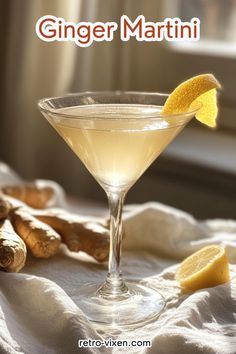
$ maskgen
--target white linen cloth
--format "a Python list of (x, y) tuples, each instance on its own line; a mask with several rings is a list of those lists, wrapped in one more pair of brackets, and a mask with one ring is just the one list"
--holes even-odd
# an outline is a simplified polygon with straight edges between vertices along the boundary
[[(161, 292), (167, 301), (165, 310), (156, 321), (136, 329), (107, 331), (98, 333), (94, 326), (88, 322), (76, 304), (78, 299), (80, 286), (89, 281), (102, 282), (106, 274), (106, 265), (97, 264), (93, 259), (83, 254), (71, 254), (63, 246), (59, 255), (47, 260), (29, 258), (21, 273), (10, 273), (0, 272), (0, 354), (51, 354), (96, 353), (189, 354), (236, 354), (236, 264), (236, 222), (228, 220), (215, 220), (199, 222), (186, 213), (157, 203), (148, 203), (143, 205), (126, 207), (124, 226), (124, 234), (123, 271), (125, 278), (146, 284), (150, 284)], [(231, 264), (231, 283), (190, 293), (183, 293), (174, 279), (178, 261), (207, 244), (222, 244), (227, 250)], [(78, 339), (100, 339), (111, 338), (125, 340), (152, 340), (151, 348), (77, 348)], [(10, 182), (11, 171), (2, 180)]]

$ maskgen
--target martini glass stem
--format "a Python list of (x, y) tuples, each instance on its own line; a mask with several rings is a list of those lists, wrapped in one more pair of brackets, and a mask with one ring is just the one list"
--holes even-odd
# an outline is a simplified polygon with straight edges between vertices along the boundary
[(125, 192), (107, 192), (108, 199), (110, 211), (110, 248), (109, 257), (108, 272), (106, 280), (102, 287), (100, 288), (99, 293), (104, 297), (111, 298), (118, 298), (128, 293), (128, 289), (124, 282), (120, 266), (121, 253), (122, 235), (122, 210), (125, 196)]

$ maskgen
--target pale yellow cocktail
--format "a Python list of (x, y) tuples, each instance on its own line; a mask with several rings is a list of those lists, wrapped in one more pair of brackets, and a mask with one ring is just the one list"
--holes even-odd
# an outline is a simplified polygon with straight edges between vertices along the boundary
[[(90, 106), (80, 106), (67, 108), (58, 110), (58, 113), (70, 115), (74, 117), (73, 119), (61, 119), (52, 123), (54, 127), (85, 165), (92, 175), (97, 179), (100, 184), (112, 187), (125, 188), (130, 187), (142, 174), (148, 167), (183, 128), (183, 124), (177, 124), (164, 119), (159, 121), (151, 120), (161, 111), (157, 107), (144, 105), (92, 105)], [(94, 116), (99, 117), (99, 120), (87, 121), (82, 118)], [(150, 121), (143, 120), (147, 115), (150, 117)]]

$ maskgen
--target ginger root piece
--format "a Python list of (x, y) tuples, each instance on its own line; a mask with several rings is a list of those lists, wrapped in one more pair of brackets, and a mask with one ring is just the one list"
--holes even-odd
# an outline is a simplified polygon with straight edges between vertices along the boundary
[(10, 215), (11, 221), (16, 231), (26, 244), (28, 248), (35, 257), (42, 258), (46, 258), (50, 257), (54, 255), (58, 252), (60, 243), (61, 243), (61, 238), (59, 234), (49, 226), (40, 221), (30, 214), (29, 209), (21, 207), (19, 208), (11, 210)]
[(54, 255), (58, 250), (60, 242), (60, 237), (70, 250), (76, 252), (83, 251), (94, 257), (97, 261), (102, 262), (107, 260), (109, 252), (109, 240), (108, 231), (104, 222), (82, 216), (72, 214), (62, 209), (50, 209), (38, 210), (28, 207), (22, 201), (6, 195), (5, 198), (10, 204), (11, 209), (10, 218), (16, 231), (25, 242), (27, 246), (31, 251), (34, 256), (44, 258)]
[(97, 261), (102, 262), (107, 260), (109, 253), (109, 234), (107, 228), (105, 228), (103, 224), (96, 221), (92, 221), (85, 217), (81, 217), (67, 212), (61, 209), (48, 209), (50, 210), (33, 211), (35, 217), (44, 223), (49, 225), (57, 232), (61, 235), (62, 240), (67, 246), (70, 251), (77, 252), (81, 251), (85, 252), (95, 258)]
[(5, 219), (8, 215), (10, 211), (11, 206), (7, 199), (3, 196), (0, 196), (0, 220), (1, 220)]
[(5, 220), (0, 222), (0, 267), (5, 270), (9, 272), (17, 272), (21, 270), (25, 263), (26, 259), (27, 252), (25, 244), (23, 240), (17, 235), (12, 226), (9, 220)]
[(55, 193), (53, 188), (49, 186), (42, 186), (39, 184), (35, 183), (28, 183), (17, 185), (10, 186), (6, 186), (1, 188), (1, 191), (5, 194), (21, 201), (25, 203), (33, 208), (39, 209), (43, 209), (47, 207), (50, 201), (54, 196), (54, 192)]

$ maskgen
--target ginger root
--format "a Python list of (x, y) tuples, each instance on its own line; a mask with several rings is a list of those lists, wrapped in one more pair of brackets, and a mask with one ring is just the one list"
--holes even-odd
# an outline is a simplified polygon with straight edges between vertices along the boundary
[(47, 207), (50, 200), (54, 197), (54, 193), (55, 193), (53, 188), (49, 186), (42, 186), (36, 182), (32, 183), (27, 183), (18, 185), (8, 186), (2, 187), (1, 190), (3, 193), (9, 196), (19, 200), (25, 203), (33, 208), (39, 209), (43, 209)]
[(50, 257), (54, 255), (58, 252), (60, 243), (61, 243), (61, 238), (59, 234), (49, 226), (42, 222), (38, 220), (32, 215), (29, 212), (28, 208), (19, 207), (11, 210), (10, 214), (10, 218), (13, 225), (17, 233), (24, 241), (26, 245), (31, 252), (35, 257), (42, 258), (46, 258)]
[[(10, 206), (10, 211), (9, 218), (16, 232), (24, 241), (27, 247), (35, 257), (44, 258), (50, 257), (57, 253), (61, 241), (65, 243), (70, 251), (76, 252), (83, 251), (90, 255), (100, 262), (107, 260), (109, 252), (109, 238), (108, 231), (104, 223), (97, 220), (72, 214), (62, 209), (37, 209), (28, 207), (22, 200), (27, 200), (29, 205), (34, 203), (29, 203), (29, 198), (26, 194), (30, 193), (31, 189), (25, 189), (25, 195), (21, 196), (21, 200), (11, 196), (3, 194), (3, 198), (6, 199)], [(10, 195), (10, 191), (3, 188), (2, 190), (8, 191)]]
[(17, 272), (21, 270), (25, 264), (27, 252), (25, 244), (23, 240), (17, 235), (12, 226), (9, 220), (5, 220), (0, 222), (0, 267), (5, 270), (11, 272)]
[(108, 231), (106, 227), (100, 222), (83, 217), (68, 213), (64, 210), (60, 209), (50, 209), (48, 210), (31, 210), (35, 217), (44, 223), (52, 227), (55, 231), (59, 233), (63, 241), (67, 246), (70, 251), (77, 252), (81, 251), (85, 252), (93, 257), (100, 262), (107, 260), (109, 252), (109, 240)]
[(2, 196), (0, 196), (0, 220), (1, 220), (5, 219), (8, 215), (10, 211), (11, 206), (9, 202)]

